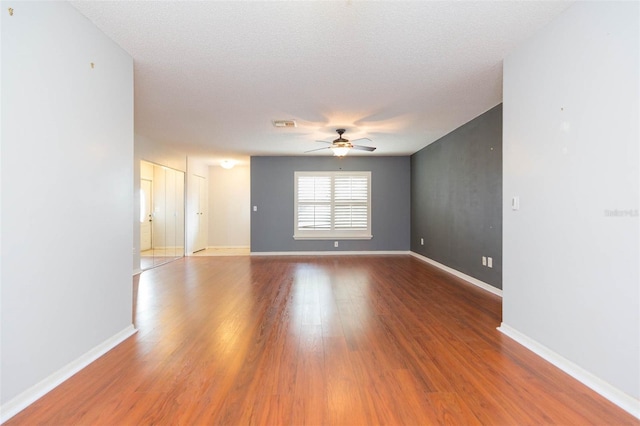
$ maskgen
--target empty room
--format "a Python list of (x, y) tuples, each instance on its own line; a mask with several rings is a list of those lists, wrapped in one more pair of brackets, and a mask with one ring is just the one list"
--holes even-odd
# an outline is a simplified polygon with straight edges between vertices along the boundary
[(0, 423), (10, 425), (250, 425), (539, 425), (640, 425), (640, 3), (632, 1), (109, 1), (2, 1), (0, 88)]

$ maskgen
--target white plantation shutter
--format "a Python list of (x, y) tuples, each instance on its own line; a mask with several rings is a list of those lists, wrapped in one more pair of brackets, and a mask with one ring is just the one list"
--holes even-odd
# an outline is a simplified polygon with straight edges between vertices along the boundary
[(335, 229), (351, 229), (366, 230), (368, 226), (368, 189), (369, 185), (367, 176), (361, 176), (339, 175), (334, 177), (334, 221)]
[(297, 180), (297, 200), (298, 202), (297, 215), (298, 228), (304, 230), (312, 230), (316, 229), (331, 230), (331, 180), (330, 176), (300, 176)]
[(370, 172), (295, 172), (295, 219), (294, 238), (303, 239), (325, 239), (342, 238), (367, 239), (371, 238), (370, 209), (370, 184), (371, 176)]

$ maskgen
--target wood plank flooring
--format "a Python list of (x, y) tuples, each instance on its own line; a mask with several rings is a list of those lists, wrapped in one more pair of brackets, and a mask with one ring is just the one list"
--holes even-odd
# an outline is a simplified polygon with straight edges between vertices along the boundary
[(288, 257), (189, 257), (143, 273), (137, 286), (135, 322), (139, 332), (10, 420), (6, 425), (172, 425), (176, 424), (262, 425), (438, 425), (528, 425), (551, 424), (574, 425), (639, 425), (639, 421), (496, 330), (501, 320), (501, 299), (408, 256)]

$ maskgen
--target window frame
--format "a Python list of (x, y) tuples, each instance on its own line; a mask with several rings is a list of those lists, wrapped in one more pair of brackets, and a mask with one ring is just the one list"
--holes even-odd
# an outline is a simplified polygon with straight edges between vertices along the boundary
[[(371, 213), (372, 209), (371, 190), (371, 171), (294, 171), (294, 233), (293, 238), (297, 240), (331, 240), (340, 239), (367, 240), (373, 238), (372, 233)], [(298, 222), (299, 219), (298, 210), (300, 204), (317, 205), (321, 205), (324, 203), (318, 201), (310, 202), (298, 202), (298, 190), (299, 178), (304, 176), (315, 177), (330, 177), (330, 183), (331, 192), (330, 201), (325, 203), (330, 206), (330, 230), (310, 229), (299, 229)], [(335, 188), (335, 181), (336, 177), (345, 177), (348, 176), (367, 177), (367, 199), (366, 204), (367, 210), (367, 229), (349, 229), (345, 230), (335, 229), (335, 206), (339, 205), (362, 206), (366, 203), (353, 202), (336, 201)]]

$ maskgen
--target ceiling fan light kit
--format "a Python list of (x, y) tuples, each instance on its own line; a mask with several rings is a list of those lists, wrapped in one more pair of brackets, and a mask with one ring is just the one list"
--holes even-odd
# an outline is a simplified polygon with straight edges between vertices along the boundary
[[(325, 141), (315, 141), (317, 142), (330, 144), (329, 147), (322, 148), (306, 151), (306, 153), (311, 152), (317, 151), (325, 149), (331, 149), (336, 157), (341, 157), (346, 156), (350, 149), (362, 150), (372, 152), (377, 148), (373, 147), (360, 145), (354, 145), (347, 139), (342, 137), (343, 133), (345, 133), (346, 129), (335, 129), (339, 136), (340, 137), (331, 142)], [(370, 141), (370, 139), (366, 138), (355, 139), (358, 140), (366, 140)]]
[(348, 146), (336, 146), (331, 148), (334, 154), (334, 156), (341, 157), (346, 156), (349, 151), (350, 147)]

